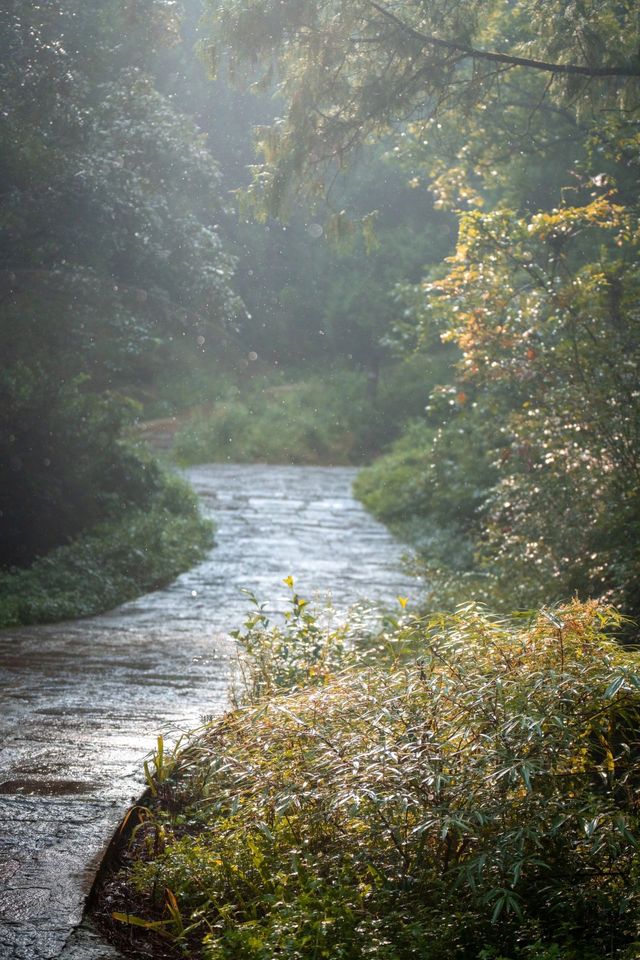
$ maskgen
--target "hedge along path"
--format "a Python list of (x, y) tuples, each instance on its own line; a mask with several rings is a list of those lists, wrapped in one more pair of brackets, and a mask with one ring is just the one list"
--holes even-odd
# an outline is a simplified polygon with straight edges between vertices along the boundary
[(397, 595), (417, 597), (416, 583), (401, 571), (403, 548), (355, 502), (350, 492), (355, 469), (218, 464), (192, 468), (185, 472), (201, 497), (204, 511), (217, 522), (216, 546), (205, 561), (165, 588), (97, 618), (0, 632), (0, 818), (0, 959), (10, 960), (107, 960), (118, 955), (82, 920), (86, 898), (107, 843), (128, 806), (144, 789), (142, 758), (155, 745), (157, 734), (184, 731), (198, 724), (203, 715), (219, 713), (226, 701), (229, 656), (232, 648), (226, 632), (241, 624), (248, 605), (242, 587), (271, 602), (273, 609), (285, 609), (288, 597), (282, 579), (293, 574), (301, 596), (331, 593), (338, 613), (359, 599), (394, 602)]

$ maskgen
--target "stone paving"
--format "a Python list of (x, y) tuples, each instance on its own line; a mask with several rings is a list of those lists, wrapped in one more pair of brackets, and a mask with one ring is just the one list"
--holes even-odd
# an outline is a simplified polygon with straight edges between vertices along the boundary
[(201, 497), (204, 512), (216, 520), (216, 545), (206, 560), (165, 588), (101, 616), (75, 622), (0, 631), (0, 960), (116, 960), (118, 954), (82, 919), (86, 899), (109, 840), (126, 810), (143, 791), (142, 760), (160, 732), (170, 736), (198, 725), (202, 717), (224, 708), (231, 644), (226, 632), (241, 623), (248, 606), (242, 588), (251, 590), (277, 613), (287, 604), (283, 577), (293, 574), (301, 595), (323, 597), (330, 591), (338, 615), (358, 599), (391, 603), (398, 594), (417, 596), (416, 582), (402, 573), (402, 547), (354, 501), (350, 491), (355, 470), (347, 468), (238, 466), (227, 464), (195, 467), (185, 472)]

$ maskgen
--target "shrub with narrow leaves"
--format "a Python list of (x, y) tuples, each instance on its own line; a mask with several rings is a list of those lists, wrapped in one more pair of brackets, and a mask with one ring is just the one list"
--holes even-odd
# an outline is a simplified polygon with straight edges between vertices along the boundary
[[(131, 881), (154, 923), (208, 960), (336, 958), (390, 960), (409, 958), (629, 958), (637, 956), (639, 903), (640, 675), (636, 654), (618, 646), (608, 635), (621, 624), (613, 610), (576, 602), (528, 620), (496, 620), (472, 605), (449, 617), (392, 620), (379, 639), (358, 650), (339, 631), (323, 630), (328, 652), (315, 660), (324, 665), (301, 684), (301, 671), (276, 662), (268, 689), (248, 676), (246, 703), (216, 721), (175, 756), (178, 776), (164, 790), (165, 805), (155, 815), (163, 830), (163, 853), (136, 862)], [(275, 630), (254, 616), (248, 631), (251, 650), (276, 649), (282, 661), (300, 660), (293, 635), (297, 628), (302, 651), (319, 638), (317, 621), (307, 612), (292, 617), (288, 646), (273, 641)], [(257, 657), (254, 668), (263, 678), (267, 659)]]

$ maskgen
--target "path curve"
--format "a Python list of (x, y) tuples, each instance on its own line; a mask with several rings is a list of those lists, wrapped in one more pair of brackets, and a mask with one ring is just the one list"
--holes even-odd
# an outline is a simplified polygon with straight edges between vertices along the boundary
[(205, 561), (165, 588), (101, 616), (68, 623), (0, 631), (0, 960), (112, 960), (119, 955), (82, 922), (85, 899), (107, 843), (127, 807), (142, 792), (141, 760), (161, 731), (193, 728), (204, 714), (218, 713), (224, 706), (230, 644), (225, 632), (239, 625), (248, 606), (240, 588), (251, 589), (277, 611), (287, 602), (282, 578), (292, 574), (303, 597), (332, 592), (333, 605), (339, 613), (361, 598), (390, 603), (399, 594), (416, 596), (416, 583), (401, 572), (402, 547), (351, 497), (351, 486), (356, 470), (347, 468), (205, 465), (184, 471), (201, 497), (204, 512), (217, 521), (216, 545)]

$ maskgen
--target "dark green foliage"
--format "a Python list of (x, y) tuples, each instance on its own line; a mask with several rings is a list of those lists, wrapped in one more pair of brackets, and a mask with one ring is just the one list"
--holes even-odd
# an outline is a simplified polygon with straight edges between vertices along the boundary
[(241, 310), (229, 289), (232, 261), (223, 249), (216, 222), (221, 214), (218, 169), (192, 122), (179, 114), (155, 87), (151, 74), (154, 47), (175, 37), (177, 25), (172, 5), (156, 0), (146, 0), (134, 10), (126, 3), (112, 3), (108, 14), (103, 5), (67, 0), (60, 8), (11, 4), (2, 13), (3, 50), (0, 89), (8, 108), (0, 119), (0, 165), (5, 181), (0, 222), (0, 330), (10, 342), (8, 358), (31, 362), (36, 356), (50, 377), (89, 373), (98, 390), (149, 378), (160, 363), (166, 363), (173, 337), (216, 336)]
[(87, 616), (107, 610), (142, 593), (159, 588), (202, 558), (212, 543), (211, 525), (199, 516), (196, 499), (185, 483), (174, 477), (162, 476), (154, 466), (155, 489), (144, 506), (126, 505), (118, 498), (119, 512), (108, 521), (89, 527), (68, 545), (56, 547), (27, 568), (0, 571), (0, 627), (47, 622)]
[(3, 565), (23, 564), (55, 547), (67, 542), (83, 530), (106, 518), (117, 519), (122, 511), (147, 505), (163, 486), (164, 480), (157, 465), (142, 449), (137, 451), (121, 439), (122, 429), (133, 417), (132, 405), (121, 398), (95, 395), (88, 390), (87, 378), (78, 377), (56, 384), (49, 381), (41, 367), (29, 368), (21, 363), (2, 371), (0, 382), (0, 524)]
[[(385, 146), (368, 148), (365, 161), (351, 178), (340, 177), (333, 185), (331, 203), (334, 210), (344, 209), (357, 221), (375, 208), (375, 241), (367, 248), (353, 232), (339, 250), (325, 240), (330, 227), (328, 210), (295, 206), (283, 224), (268, 218), (255, 222), (241, 212), (239, 217), (221, 218), (225, 236), (232, 239), (237, 262), (235, 285), (247, 307), (247, 314), (231, 327), (232, 338), (245, 352), (254, 351), (262, 358), (288, 368), (294, 380), (301, 366), (351, 362), (360, 368), (374, 371), (389, 352), (381, 340), (389, 334), (396, 310), (392, 297), (393, 284), (404, 279), (417, 280), (426, 262), (438, 262), (449, 250), (455, 231), (455, 219), (448, 213), (436, 210), (428, 193), (409, 189), (404, 172), (384, 155)], [(286, 106), (275, 81), (267, 86), (254, 85), (255, 70), (240, 71), (245, 87), (239, 90), (223, 67), (217, 81), (207, 75), (209, 16), (198, 26), (200, 14), (208, 13), (206, 0), (188, 0), (182, 25), (183, 42), (162, 52), (157, 65), (161, 88), (171, 94), (173, 101), (196, 118), (219, 165), (224, 189), (236, 190), (245, 186), (255, 165), (255, 132), (279, 117)], [(193, 58), (193, 43), (197, 41), (201, 59)], [(184, 366), (187, 377), (193, 363)]]
[[(233, 259), (224, 251), (217, 224), (222, 212), (218, 169), (193, 123), (159, 92), (151, 75), (158, 48), (178, 40), (177, 8), (166, 0), (26, 4), (10, 0), (0, 11), (0, 90), (4, 106), (0, 121), (0, 336), (4, 345), (0, 381), (0, 567), (24, 565), (100, 525), (100, 534), (89, 534), (97, 572), (104, 560), (105, 584), (97, 573), (91, 580), (95, 603), (82, 584), (60, 587), (56, 601), (31, 603), (30, 584), (58, 576), (51, 564), (26, 573), (24, 607), (48, 617), (95, 609), (131, 595), (133, 583), (143, 590), (173, 575), (196, 555), (187, 543), (181, 552), (172, 541), (181, 523), (201, 540), (193, 505), (169, 516), (157, 504), (166, 482), (151, 458), (122, 440), (134, 411), (125, 396), (139, 393), (170, 360), (174, 340), (189, 340), (195, 353), (198, 337), (212, 342), (243, 311), (229, 287)], [(174, 531), (136, 581), (134, 554), (110, 548), (110, 536), (126, 545), (125, 516), (139, 527), (147, 510), (144, 538), (160, 537), (164, 518)], [(69, 554), (54, 555), (64, 580)]]

